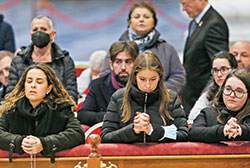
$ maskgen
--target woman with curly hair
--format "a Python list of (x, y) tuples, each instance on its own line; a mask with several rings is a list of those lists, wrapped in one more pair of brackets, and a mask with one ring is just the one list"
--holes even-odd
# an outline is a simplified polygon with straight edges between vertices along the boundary
[(9, 151), (11, 155), (12, 152), (20, 154), (26, 153), (31, 154), (36, 154), (40, 152), (44, 155), (49, 154), (53, 157), (55, 152), (71, 148), (77, 145), (84, 143), (85, 138), (83, 129), (81, 127), (78, 120), (74, 116), (73, 112), (76, 107), (75, 103), (64, 88), (62, 84), (55, 74), (54, 70), (47, 65), (41, 63), (37, 63), (30, 66), (26, 69), (12, 92), (7, 96), (0, 109), (0, 149)]

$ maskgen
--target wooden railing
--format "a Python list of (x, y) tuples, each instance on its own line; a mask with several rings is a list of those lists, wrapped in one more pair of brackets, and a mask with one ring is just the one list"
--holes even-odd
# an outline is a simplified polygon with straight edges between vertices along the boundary
[[(91, 135), (89, 140), (89, 144), (82, 145), (75, 148), (57, 153), (54, 165), (51, 163), (49, 156), (45, 158), (40, 156), (36, 157), (36, 168), (91, 168), (107, 167), (114, 168), (117, 166), (119, 168), (138, 168), (142, 167), (153, 168), (199, 168), (203, 167), (210, 168), (229, 168), (233, 167), (242, 168), (246, 168), (250, 167), (250, 147), (249, 142), (237, 142), (230, 144), (211, 144), (187, 142), (179, 143), (151, 144), (100, 144), (100, 137)], [(7, 158), (1, 158), (0, 159), (0, 168), (24, 168), (31, 167), (31, 160), (27, 155), (23, 156), (14, 155), (13, 161), (11, 164)], [(6, 157), (7, 153), (0, 151), (0, 158), (1, 156), (1, 154)]]

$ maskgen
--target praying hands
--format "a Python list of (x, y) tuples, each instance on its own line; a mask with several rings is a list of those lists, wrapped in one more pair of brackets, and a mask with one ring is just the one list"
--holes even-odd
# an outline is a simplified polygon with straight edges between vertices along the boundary
[(139, 134), (139, 133), (144, 131), (146, 134), (150, 134), (152, 132), (151, 129), (152, 131), (152, 126), (150, 122), (150, 116), (148, 114), (139, 112), (136, 112), (137, 115), (134, 117), (134, 121), (133, 122), (134, 128), (133, 128), (135, 133), (138, 134)]
[(227, 121), (227, 123), (224, 127), (223, 133), (224, 131), (224, 136), (228, 136), (229, 140), (232, 136), (232, 138), (236, 138), (237, 136), (241, 136), (242, 134), (242, 130), (239, 124), (237, 123), (237, 119), (233, 117), (231, 118)]

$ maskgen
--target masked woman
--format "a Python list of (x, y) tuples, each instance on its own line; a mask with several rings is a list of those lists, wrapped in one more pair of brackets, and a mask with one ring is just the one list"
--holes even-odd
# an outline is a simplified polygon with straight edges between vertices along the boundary
[(84, 143), (85, 139), (84, 132), (78, 121), (74, 116), (74, 112), (76, 105), (62, 85), (52, 68), (44, 64), (38, 63), (30, 66), (25, 70), (19, 81), (14, 89), (5, 100), (2, 104), (0, 111), (1, 116), (0, 119), (0, 149), (9, 151), (11, 155), (12, 152), (20, 154), (26, 153), (29, 154), (36, 154), (40, 152), (44, 155), (49, 154), (53, 155), (56, 152), (71, 148), (77, 145)]
[(113, 94), (109, 103), (106, 114), (104, 117), (104, 122), (101, 133), (102, 142), (119, 143), (148, 142), (161, 142), (184, 141), (188, 141), (188, 135), (187, 131), (188, 129), (185, 114), (178, 96), (176, 92), (167, 89), (164, 83), (164, 71), (160, 60), (152, 51), (145, 51), (139, 56), (135, 60), (126, 88), (120, 89)]
[(213, 101), (215, 107), (206, 108), (202, 110), (195, 120), (189, 132), (190, 139), (191, 141), (208, 142), (233, 141), (250, 141), (250, 100), (249, 96), (250, 88), (250, 74), (244, 69), (237, 69), (231, 71), (227, 76), (223, 84), (216, 95)]
[(30, 33), (32, 42), (29, 46), (25, 47), (21, 47), (21, 51), (18, 52), (16, 57), (14, 57), (10, 70), (9, 81), (7, 88), (7, 93), (10, 93), (14, 88), (21, 76), (25, 69), (30, 65), (38, 62), (45, 63), (54, 69), (58, 78), (59, 78), (63, 85), (66, 89), (71, 97), (72, 97), (74, 101), (77, 101), (78, 92), (77, 91), (77, 86), (75, 66), (73, 61), (68, 52), (59, 48), (59, 47), (54, 41), (56, 35), (56, 31), (54, 27), (53, 21), (47, 16), (40, 15), (36, 17), (32, 20)]

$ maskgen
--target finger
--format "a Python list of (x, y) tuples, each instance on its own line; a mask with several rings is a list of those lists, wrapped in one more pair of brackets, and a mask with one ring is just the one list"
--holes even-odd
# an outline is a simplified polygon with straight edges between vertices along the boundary
[(140, 112), (136, 112), (136, 115), (140, 115), (142, 113)]

